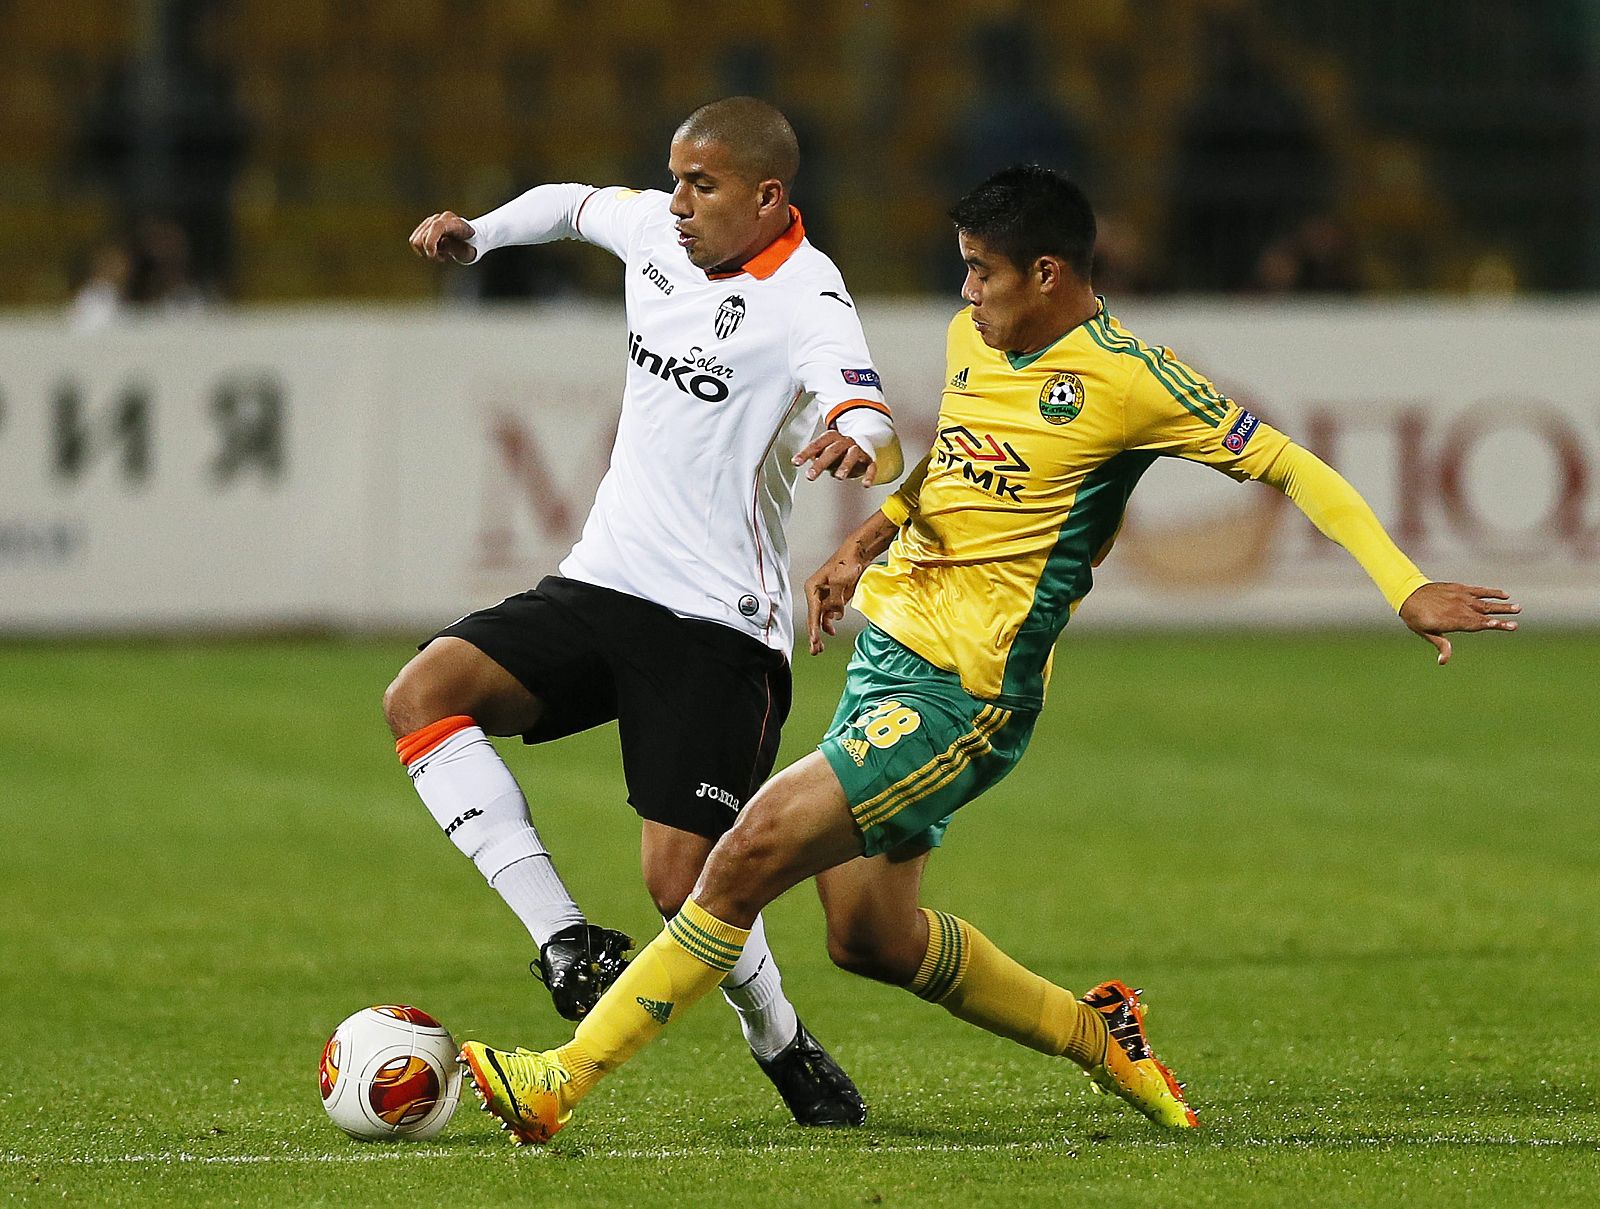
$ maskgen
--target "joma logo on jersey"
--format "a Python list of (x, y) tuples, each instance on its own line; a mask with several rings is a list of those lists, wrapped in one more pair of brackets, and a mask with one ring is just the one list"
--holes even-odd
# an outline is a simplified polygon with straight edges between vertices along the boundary
[(691, 361), (681, 361), (675, 356), (665, 358), (645, 348), (640, 335), (630, 334), (629, 358), (646, 372), (674, 385), (681, 391), (704, 401), (713, 403), (725, 400), (731, 392), (728, 384), (712, 373), (705, 371), (705, 358), (698, 363)]
[(944, 427), (938, 433), (933, 451), (933, 464), (940, 466), (960, 465), (963, 478), (987, 493), (1019, 503), (1023, 484), (1007, 476), (1025, 473), (1032, 469), (1008, 441), (997, 442), (990, 434), (977, 434), (962, 425)]
[(651, 261), (641, 268), (641, 274), (659, 288), (664, 294), (669, 295), (673, 292), (674, 286), (662, 271), (657, 268)]

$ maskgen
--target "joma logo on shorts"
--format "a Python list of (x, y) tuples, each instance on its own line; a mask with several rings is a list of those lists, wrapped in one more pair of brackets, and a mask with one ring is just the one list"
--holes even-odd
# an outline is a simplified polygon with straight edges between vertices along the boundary
[(724, 805), (737, 812), (741, 807), (742, 803), (735, 795), (721, 788), (702, 782), (695, 796), (699, 798), (708, 798)]

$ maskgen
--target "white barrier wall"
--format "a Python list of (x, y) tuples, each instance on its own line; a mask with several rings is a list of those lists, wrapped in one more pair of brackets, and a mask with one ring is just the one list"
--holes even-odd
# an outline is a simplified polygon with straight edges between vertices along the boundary
[[(297, 310), (131, 325), (83, 336), (52, 318), (0, 321), (0, 632), (318, 623), (427, 629), (538, 581), (575, 540), (607, 459), (625, 362), (621, 310), (564, 304), (515, 312)], [(1139, 305), (1112, 308), (1145, 340), (1168, 345), (1265, 418), (1321, 453), (1350, 477), (1426, 573), (1512, 588), (1535, 620), (1600, 622), (1600, 305)], [(1387, 609), (1356, 566), (1270, 489), (1185, 464), (1159, 464), (1141, 485), (1123, 535), (1074, 625), (1382, 622)], [(943, 334), (953, 305), (862, 303), (863, 320), (909, 448), (926, 450), (944, 377)], [(801, 580), (880, 496), (828, 480), (801, 486), (791, 533), (795, 576)]]

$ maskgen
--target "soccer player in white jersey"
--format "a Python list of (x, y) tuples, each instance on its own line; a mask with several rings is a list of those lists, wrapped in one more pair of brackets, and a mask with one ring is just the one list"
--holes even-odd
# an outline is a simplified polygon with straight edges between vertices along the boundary
[[(901, 473), (902, 457), (856, 311), (835, 265), (806, 240), (800, 213), (788, 203), (799, 151), (789, 122), (766, 102), (740, 96), (705, 105), (682, 123), (671, 144), (672, 193), (544, 184), (471, 223), (448, 211), (423, 221), (410, 238), (415, 252), (431, 260), (470, 263), (497, 247), (575, 237), (607, 249), (625, 262), (628, 371), (616, 444), (578, 544), (538, 587), (459, 620), (425, 643), (388, 689), (384, 705), (400, 756), (431, 815), (521, 919), (541, 951), (535, 966), (563, 1015), (578, 1020), (621, 971), (631, 939), (588, 923), (556, 873), (522, 792), (485, 735), (519, 735), (536, 744), (617, 720), (630, 802), (642, 818), (642, 864), (648, 889), (664, 917), (678, 913), (714, 844), (770, 773), (789, 704), (792, 597), (784, 529), (798, 475), (889, 481)], [(855, 1086), (799, 1021), (757, 922), (744, 956), (722, 984), (754, 1055), (801, 1124), (860, 1125), (866, 1112)]]

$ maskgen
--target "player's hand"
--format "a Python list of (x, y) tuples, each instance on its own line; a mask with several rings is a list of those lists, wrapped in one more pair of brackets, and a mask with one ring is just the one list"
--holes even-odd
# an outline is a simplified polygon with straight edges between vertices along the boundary
[(441, 263), (469, 264), (476, 258), (477, 252), (466, 241), (475, 233), (472, 225), (453, 212), (446, 211), (423, 220), (412, 233), (409, 243), (418, 256)]
[(858, 543), (852, 540), (843, 546), (806, 581), (805, 587), (808, 615), (809, 650), (812, 655), (820, 654), (824, 648), (822, 635), (834, 636), (836, 622), (842, 615), (870, 561)]
[(1515, 631), (1519, 625), (1508, 616), (1520, 613), (1521, 606), (1509, 600), (1508, 594), (1500, 589), (1449, 582), (1434, 582), (1416, 589), (1401, 606), (1399, 616), (1410, 629), (1431, 643), (1438, 651), (1438, 664), (1445, 665), (1451, 657), (1452, 647), (1445, 634), (1452, 632), (1473, 632), (1485, 630)]
[(793, 465), (801, 466), (809, 462), (806, 472), (806, 479), (815, 481), (823, 472), (831, 471), (835, 479), (861, 478), (863, 487), (871, 487), (876, 480), (877, 464), (873, 457), (853, 439), (831, 429), (824, 432), (793, 457)]

